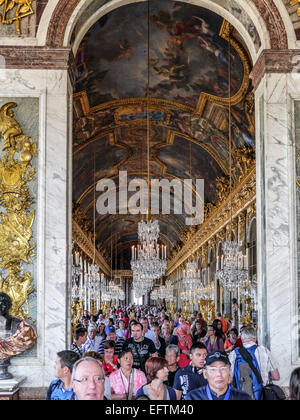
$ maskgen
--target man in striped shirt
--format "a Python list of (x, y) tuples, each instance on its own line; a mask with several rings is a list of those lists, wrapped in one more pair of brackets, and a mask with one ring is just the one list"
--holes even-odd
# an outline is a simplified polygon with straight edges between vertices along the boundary
[(102, 341), (99, 347), (98, 353), (103, 354), (104, 354), (104, 345), (106, 341), (114, 341), (115, 343), (115, 351), (114, 355), (117, 356), (119, 356), (122, 351), (123, 345), (125, 341), (125, 339), (117, 336), (115, 329), (115, 327), (110, 325), (111, 326), (107, 326), (105, 331), (107, 335), (106, 340)]

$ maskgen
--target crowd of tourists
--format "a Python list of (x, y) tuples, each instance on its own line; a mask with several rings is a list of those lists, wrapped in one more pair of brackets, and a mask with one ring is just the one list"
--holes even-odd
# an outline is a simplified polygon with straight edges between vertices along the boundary
[[(107, 320), (101, 311), (95, 316), (91, 316), (86, 310), (75, 330), (73, 343), (70, 350), (63, 350), (57, 354), (54, 369), (55, 380), (50, 384), (47, 394), (47, 400), (236, 400), (284, 399), (285, 395), (281, 388), (272, 383), (280, 380), (280, 374), (276, 362), (268, 349), (258, 343), (255, 328), (248, 326), (242, 326), (239, 331), (219, 313), (214, 321), (208, 326), (200, 313), (195, 312), (191, 319), (185, 319), (180, 312), (175, 314), (173, 320), (163, 307), (130, 305), (132, 306), (112, 308)], [(296, 369), (291, 375), (289, 399), (300, 400), (300, 369)]]

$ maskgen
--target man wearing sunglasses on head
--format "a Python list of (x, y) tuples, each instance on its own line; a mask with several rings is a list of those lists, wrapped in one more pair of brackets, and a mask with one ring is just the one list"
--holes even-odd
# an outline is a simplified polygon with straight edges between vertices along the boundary
[(252, 400), (249, 395), (230, 386), (232, 377), (229, 358), (226, 353), (214, 352), (207, 355), (203, 373), (204, 378), (208, 381), (207, 385), (189, 392), (184, 399), (188, 400)]

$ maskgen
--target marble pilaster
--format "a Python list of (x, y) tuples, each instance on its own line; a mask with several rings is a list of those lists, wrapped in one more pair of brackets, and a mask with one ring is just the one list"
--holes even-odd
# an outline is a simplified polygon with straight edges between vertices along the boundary
[(39, 387), (48, 386), (53, 377), (53, 362), (56, 358), (57, 352), (68, 348), (68, 320), (66, 316), (69, 309), (66, 297), (68, 289), (68, 267), (70, 236), (70, 230), (68, 224), (70, 220), (69, 189), (69, 169), (70, 153), (68, 127), (71, 89), (68, 80), (68, 70), (15, 70), (7, 69), (0, 71), (1, 84), (0, 97), (34, 97), (39, 98), (39, 116), (32, 115), (32, 119), (37, 118), (39, 127), (37, 215), (37, 276), (36, 281), (37, 303), (37, 327), (38, 339), (36, 356), (28, 357), (16, 357), (12, 359), (10, 372), (17, 376), (26, 376), (25, 387)]
[(294, 321), (297, 316), (295, 309), (295, 303), (296, 297), (294, 291), (297, 280), (294, 267), (295, 263), (295, 222), (294, 211), (295, 205), (294, 196), (295, 186), (293, 180), (294, 163), (293, 140), (292, 94), (296, 88), (291, 86), (292, 74), (265, 74), (256, 92), (257, 150), (257, 215), (257, 225), (258, 235), (257, 239), (258, 273), (258, 313), (259, 339), (261, 343), (269, 347), (278, 365), (283, 385), (288, 385), (291, 372), (299, 362), (296, 349)]

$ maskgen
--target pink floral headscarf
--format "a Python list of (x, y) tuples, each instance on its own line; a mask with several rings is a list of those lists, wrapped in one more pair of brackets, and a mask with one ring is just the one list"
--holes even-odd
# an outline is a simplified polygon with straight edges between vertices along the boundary
[(178, 337), (180, 345), (190, 349), (193, 343), (191, 336), (189, 334), (190, 330), (190, 326), (188, 323), (184, 322), (183, 322), (177, 327), (176, 334)]

